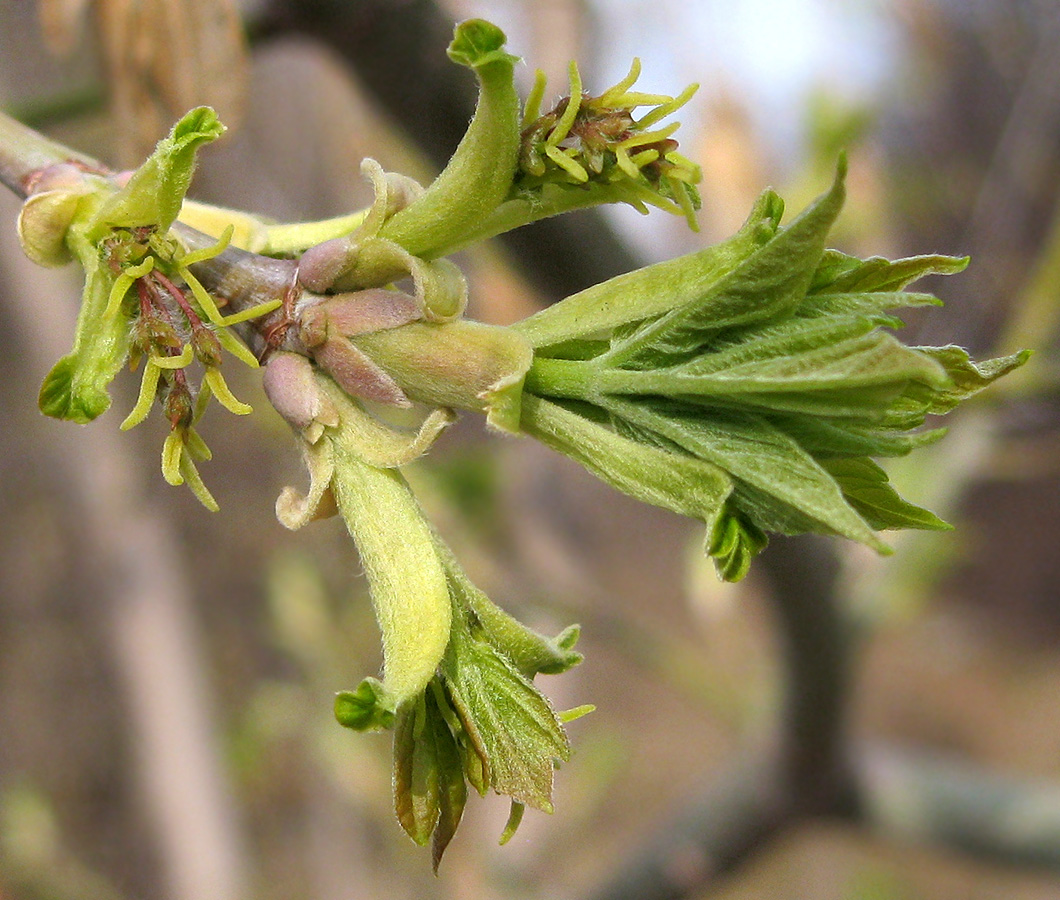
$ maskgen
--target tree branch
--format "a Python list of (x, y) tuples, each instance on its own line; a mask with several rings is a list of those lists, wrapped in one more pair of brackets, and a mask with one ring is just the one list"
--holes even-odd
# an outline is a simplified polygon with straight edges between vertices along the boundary
[(102, 169), (101, 164), (87, 155), (78, 153), (44, 136), (0, 111), (0, 182), (22, 199), (26, 198), (34, 175), (49, 166), (65, 162), (75, 162), (94, 170)]

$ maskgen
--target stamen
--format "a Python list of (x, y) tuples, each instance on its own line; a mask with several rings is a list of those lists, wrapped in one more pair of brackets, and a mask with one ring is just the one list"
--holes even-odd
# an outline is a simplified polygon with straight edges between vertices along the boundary
[(184, 480), (195, 496), (209, 511), (214, 512), (219, 511), (219, 505), (206, 487), (190, 455), (185, 452), (180, 456), (180, 471)]
[(566, 152), (559, 148), (552, 146), (547, 146), (545, 151), (547, 156), (579, 182), (584, 183), (588, 181), (589, 177), (585, 169)]
[(155, 262), (153, 256), (147, 256), (140, 264), (123, 269), (114, 281), (103, 316), (105, 320), (116, 316), (120, 310), (122, 301), (133, 283), (153, 270)]
[(600, 107), (617, 107), (627, 105), (618, 102), (641, 75), (641, 61), (638, 57), (634, 57), (628, 75), (606, 91), (598, 98)]
[(120, 430), (128, 430), (134, 427), (145, 419), (149, 413), (157, 393), (158, 381), (162, 371), (149, 357), (145, 363), (139, 394), (136, 403), (124, 421), (120, 424)]
[(675, 122), (663, 128), (654, 131), (642, 132), (638, 132), (625, 139), (618, 143), (619, 147), (630, 148), (658, 142), (667, 139), (680, 127), (680, 123)]
[(182, 429), (174, 427), (166, 438), (163, 446), (161, 463), (163, 476), (169, 485), (178, 486), (184, 483), (180, 464), (183, 453), (183, 440)]
[(191, 453), (194, 458), (206, 461), (212, 460), (212, 453), (202, 438), (194, 428), (189, 427), (185, 429), (184, 438), (184, 444), (187, 451)]
[(162, 369), (182, 369), (190, 364), (194, 358), (194, 352), (190, 343), (184, 345), (180, 353), (172, 356), (159, 356), (152, 353), (148, 359), (154, 365)]
[(641, 128), (646, 128), (669, 115), (686, 104), (697, 91), (699, 86), (696, 82), (688, 86), (675, 98), (664, 98), (663, 102), (655, 109), (644, 115), (636, 124)]
[(224, 230), (216, 243), (208, 247), (197, 250), (187, 254), (175, 261), (177, 266), (187, 267), (214, 258), (225, 251), (231, 242), (234, 231), (234, 224), (229, 224)]
[(258, 368), (259, 364), (258, 360), (246, 346), (226, 328), (223, 328), (214, 332), (221, 345), (233, 355), (250, 368)]
[(208, 365), (206, 368), (203, 381), (210, 386), (212, 393), (222, 405), (231, 412), (238, 415), (246, 415), (253, 411), (251, 406), (240, 401), (234, 396), (228, 387), (219, 369)]
[(581, 105), (582, 97), (582, 84), (580, 74), (576, 62), (572, 61), (569, 66), (570, 90), (570, 96), (567, 106), (555, 127), (549, 135), (546, 141), (547, 147), (555, 147), (566, 138), (574, 122)]
[(534, 82), (526, 101), (520, 130), (525, 130), (533, 124), (540, 116), (540, 107), (547, 85), (547, 77), (542, 70), (536, 69)]

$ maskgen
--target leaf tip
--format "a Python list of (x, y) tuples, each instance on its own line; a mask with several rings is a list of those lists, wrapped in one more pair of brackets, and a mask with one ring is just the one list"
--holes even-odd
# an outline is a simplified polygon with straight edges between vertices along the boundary
[(478, 68), (491, 62), (506, 60), (513, 62), (517, 59), (504, 51), (506, 35), (499, 27), (483, 19), (471, 19), (457, 24), (454, 30), (454, 37), (447, 50), (447, 54), (452, 61), (469, 68)]

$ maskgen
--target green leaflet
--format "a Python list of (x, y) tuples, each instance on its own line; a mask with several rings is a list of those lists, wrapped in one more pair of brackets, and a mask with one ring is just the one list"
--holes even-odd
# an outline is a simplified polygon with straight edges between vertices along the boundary
[(711, 526), (732, 490), (732, 480), (723, 468), (681, 451), (675, 445), (669, 450), (632, 440), (559, 405), (528, 395), (523, 403), (523, 426), (527, 433), (580, 463), (596, 475), (619, 490), (645, 502), (671, 510), (679, 514), (699, 519)]
[(541, 355), (550, 356), (554, 345), (598, 335), (607, 335), (611, 330), (648, 320), (695, 302), (709, 292), (717, 282), (776, 234), (784, 203), (771, 191), (767, 191), (757, 201), (745, 224), (732, 238), (692, 254), (637, 270), (584, 290), (513, 325)]
[(911, 433), (883, 428), (871, 421), (839, 420), (795, 414), (767, 415), (772, 424), (795, 440), (816, 458), (863, 456), (880, 457), (901, 457), (919, 447), (931, 444), (945, 436), (946, 428), (937, 428)]
[(454, 628), (451, 644), (442, 663), (442, 669), (454, 706), (472, 746), (485, 765), (489, 786), (496, 791), (535, 808), (552, 812), (551, 794), (555, 762), (570, 759), (569, 741), (555, 712), (531, 682), (471, 624)]
[(1002, 376), (1026, 363), (1031, 355), (1030, 350), (977, 363), (971, 360), (966, 350), (954, 346), (914, 348), (942, 366), (949, 379), (943, 385), (934, 387), (914, 382), (882, 412), (879, 423), (882, 428), (906, 430), (920, 427), (928, 414), (941, 415), (952, 411), (959, 403), (981, 391)]
[(818, 317), (838, 317), (851, 316), (872, 317), (888, 327), (900, 328), (903, 322), (895, 316), (883, 316), (886, 312), (900, 308), (910, 308), (924, 306), (942, 306), (942, 301), (930, 294), (899, 291), (882, 291), (878, 292), (825, 292), (808, 294), (798, 308), (796, 319), (808, 319)]
[(902, 499), (890, 484), (886, 472), (869, 458), (823, 460), (820, 464), (838, 483), (849, 504), (875, 529), (909, 528), (931, 530), (948, 530), (952, 527), (929, 511), (914, 505)]
[(789, 317), (778, 324), (764, 327), (739, 329), (727, 333), (709, 344), (701, 354), (686, 362), (658, 370), (681, 376), (706, 376), (733, 372), (738, 380), (741, 371), (753, 374), (762, 367), (779, 366), (789, 369), (798, 367), (797, 361), (802, 355), (818, 353), (852, 339), (858, 339), (891, 321), (885, 317), (856, 314), (834, 314), (809, 317), (800, 315)]
[(707, 554), (713, 558), (719, 575), (725, 582), (736, 582), (745, 577), (755, 556), (764, 549), (768, 542), (768, 536), (733, 505), (728, 503), (712, 529), (708, 531), (706, 549)]
[(841, 535), (886, 553), (887, 548), (866, 523), (846, 502), (834, 479), (796, 442), (761, 418), (742, 413), (720, 413), (710, 417), (678, 413), (671, 409), (661, 411), (646, 404), (616, 399), (608, 403), (612, 412), (683, 447), (686, 451), (723, 469), (741, 484), (748, 486), (763, 498), (764, 509), (759, 509), (756, 525), (767, 530), (789, 531), (789, 522), (810, 521), (814, 527), (806, 529)]
[(917, 385), (910, 387), (909, 396), (923, 400), (927, 412), (933, 414), (944, 414), (955, 408), (959, 403), (982, 390), (999, 378), (1024, 364), (1031, 357), (1031, 351), (1026, 350), (1007, 356), (976, 363), (971, 360), (967, 350), (953, 345), (941, 347), (920, 347), (915, 349), (933, 359), (943, 367), (949, 380), (947, 385), (932, 391)]
[(337, 694), (334, 713), (340, 724), (358, 731), (394, 728), (394, 803), (399, 822), (412, 839), (421, 845), (431, 841), (435, 870), (459, 824), (466, 799), (468, 782), (484, 795), (489, 789), (550, 812), (554, 761), (568, 759), (571, 748), (560, 719), (531, 680), (538, 672), (562, 673), (582, 660), (574, 648), (580, 630), (574, 625), (551, 640), (531, 630), (494, 605), (466, 576), (447, 546), (429, 528), (399, 473), (365, 464), (349, 446), (353, 441), (333, 442), (334, 466), (323, 468), (316, 478), (328, 479), (339, 508), (359, 548), (383, 637), (385, 681), (367, 677), (355, 690)]
[(637, 393), (658, 393), (709, 404), (727, 405), (737, 399), (741, 404), (760, 409), (801, 412), (838, 417), (873, 417), (874, 412), (903, 391), (911, 381), (937, 388), (946, 383), (943, 370), (929, 358), (909, 350), (888, 333), (874, 332), (787, 357), (778, 356), (733, 367), (716, 373), (687, 375), (682, 372), (664, 371), (644, 380)]
[(963, 271), (970, 261), (968, 257), (953, 257), (941, 255), (924, 255), (891, 261), (881, 257), (872, 257), (864, 260), (833, 250), (826, 250), (822, 257), (809, 288), (810, 293), (826, 292), (833, 293), (868, 293), (900, 291), (915, 280), (930, 274), (951, 275)]
[(398, 712), (394, 730), (394, 790), (395, 810), (401, 826), (416, 843), (424, 845), (433, 837), (433, 863), (436, 871), (446, 847), (455, 833), (460, 821), (467, 796), (467, 791), (460, 751), (439, 705), (446, 703), (439, 691), (427, 690), (416, 701)]
[(486, 637), (495, 647), (500, 648), (523, 676), (531, 680), (537, 673), (560, 674), (581, 662), (583, 655), (573, 650), (579, 635), (579, 626), (570, 626), (555, 638), (549, 639), (527, 627), (493, 603), (486, 594), (474, 585), (463, 570), (447, 545), (438, 540), (436, 548), (445, 568), (453, 600), (465, 613), (473, 618)]
[(609, 365), (631, 368), (642, 368), (675, 362), (694, 353), (722, 329), (765, 322), (793, 314), (805, 295), (823, 252), (828, 232), (839, 213), (845, 196), (845, 161), (841, 160), (834, 183), (829, 191), (713, 287), (704, 297), (673, 310), (630, 335), (621, 337), (604, 356)]

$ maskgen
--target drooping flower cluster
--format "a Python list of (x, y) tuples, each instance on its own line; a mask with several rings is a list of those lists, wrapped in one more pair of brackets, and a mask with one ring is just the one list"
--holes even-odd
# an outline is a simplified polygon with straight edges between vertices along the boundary
[[(539, 70), (523, 114), (518, 173), (515, 180), (516, 193), (532, 194), (548, 183), (571, 186), (605, 185), (612, 193), (611, 201), (625, 201), (645, 213), (648, 205), (685, 216), (692, 230), (698, 229), (694, 215), (700, 204), (695, 184), (700, 180), (699, 167), (678, 152), (678, 143), (672, 136), (680, 126), (676, 121), (657, 129), (653, 127), (687, 103), (699, 86), (691, 85), (676, 97), (631, 91), (641, 72), (640, 60), (635, 58), (627, 77), (595, 98), (583, 93), (578, 65), (572, 61), (569, 70), (569, 92), (548, 113), (539, 113), (546, 86), (545, 75)], [(653, 107), (638, 119), (633, 116), (638, 107)]]
[[(162, 452), (162, 471), (169, 484), (187, 483), (203, 504), (214, 511), (218, 506), (201, 480), (194, 461), (210, 459), (210, 451), (194, 428), (211, 396), (234, 414), (245, 415), (252, 409), (234, 397), (220, 371), (223, 349), (253, 368), (258, 361), (229, 329), (236, 324), (271, 312), (282, 304), (280, 298), (225, 318), (214, 299), (192, 272), (190, 267), (222, 254), (232, 237), (229, 228), (214, 245), (191, 252), (170, 232), (191, 179), (197, 147), (220, 136), (224, 129), (211, 109), (202, 108), (188, 112), (151, 156), (119, 189), (107, 178), (61, 162), (40, 173), (19, 218), (20, 238), (29, 257), (45, 265), (60, 265), (76, 257), (87, 273), (73, 351), (54, 366), (41, 387), (40, 406), (45, 414), (84, 423), (100, 416), (110, 405), (108, 386), (126, 360), (134, 367), (144, 361), (139, 399), (121, 427), (126, 430), (143, 421), (158, 398), (172, 427)], [(188, 366), (197, 362), (203, 373), (198, 388), (189, 379)]]

